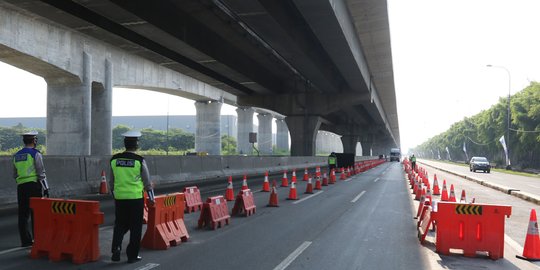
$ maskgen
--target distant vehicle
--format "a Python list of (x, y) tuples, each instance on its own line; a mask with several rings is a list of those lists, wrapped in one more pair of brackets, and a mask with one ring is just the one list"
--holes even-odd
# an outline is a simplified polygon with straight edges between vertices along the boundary
[(470, 171), (472, 172), (476, 172), (477, 170), (481, 170), (485, 172), (486, 173), (490, 173), (491, 166), (487, 158), (485, 157), (472, 157), (470, 161)]
[(398, 148), (392, 148), (390, 151), (390, 161), (395, 161), (399, 162), (401, 158), (401, 156), (400, 149)]

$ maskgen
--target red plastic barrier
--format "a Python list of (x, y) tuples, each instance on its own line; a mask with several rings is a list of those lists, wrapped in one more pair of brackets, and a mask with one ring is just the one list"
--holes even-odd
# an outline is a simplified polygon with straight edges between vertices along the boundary
[(441, 254), (448, 255), (451, 249), (462, 249), (465, 256), (470, 257), (475, 257), (477, 252), (488, 252), (490, 258), (495, 260), (504, 257), (504, 234), (505, 216), (509, 217), (511, 214), (511, 206), (482, 204), (471, 204), (447, 202), (439, 202), (437, 205), (437, 212), (433, 212), (432, 216), (437, 225), (436, 242), (436, 251)]
[(221, 196), (207, 198), (207, 199), (203, 206), (198, 223), (198, 228), (202, 228), (206, 226), (210, 227), (214, 230), (219, 227), (223, 227), (224, 224), (228, 225), (230, 221), (230, 217), (226, 200)]
[(255, 213), (256, 211), (256, 206), (254, 202), (253, 193), (248, 189), (246, 190), (240, 190), (236, 198), (235, 203), (232, 210), (232, 215), (238, 215), (243, 213), (247, 216), (249, 216)]
[(189, 213), (197, 211), (202, 209), (203, 204), (200, 192), (197, 186), (193, 186), (189, 187), (185, 187), (183, 193), (184, 191), (185, 199), (185, 212)]
[(423, 244), (427, 235), (428, 231), (430, 227), (433, 223), (432, 214), (431, 216), (432, 210), (431, 206), (425, 205), (424, 205), (420, 219), (417, 225), (419, 233), (418, 236), (421, 243)]
[(147, 192), (143, 192), (144, 205), (143, 214), (143, 224), (147, 224), (148, 220), (148, 197)]
[(31, 258), (35, 259), (46, 256), (52, 261), (58, 261), (70, 258), (74, 264), (80, 264), (92, 261), (97, 261), (99, 258), (99, 224), (102, 224), (104, 220), (104, 214), (99, 209), (99, 201), (69, 200), (42, 198), (31, 198), (30, 202), (30, 206), (33, 210), (34, 220), (34, 243), (30, 254)]
[(175, 193), (170, 195), (164, 195), (156, 196), (154, 205), (149, 205), (148, 218), (148, 226), (141, 243), (144, 248), (162, 250), (167, 249), (171, 246), (175, 246), (183, 242), (185, 242), (190, 238), (183, 220), (184, 216), (184, 193)]

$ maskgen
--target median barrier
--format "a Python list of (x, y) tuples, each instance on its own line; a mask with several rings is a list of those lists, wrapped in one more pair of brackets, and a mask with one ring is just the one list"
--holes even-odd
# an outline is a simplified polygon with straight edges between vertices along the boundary
[(214, 230), (230, 223), (230, 217), (228, 208), (226, 200), (221, 196), (217, 196), (213, 197), (209, 197), (204, 204), (198, 222), (198, 228), (210, 227)]
[(244, 214), (245, 216), (249, 216), (253, 215), (256, 211), (256, 206), (254, 202), (253, 194), (250, 189), (245, 189), (247, 190), (240, 190), (237, 196), (236, 197), (235, 203), (232, 210), (232, 215), (237, 215)]
[(184, 223), (184, 193), (172, 193), (174, 194), (156, 196), (154, 204), (150, 204), (148, 207), (148, 222), (147, 229), (144, 235), (141, 243), (142, 247), (150, 249), (163, 250), (167, 249), (171, 246), (176, 246), (182, 242), (185, 242), (190, 238)]
[(34, 219), (34, 243), (30, 254), (31, 258), (36, 259), (47, 255), (50, 261), (58, 261), (71, 258), (71, 261), (76, 264), (80, 264), (92, 261), (97, 261), (99, 258), (99, 225), (103, 223), (104, 219), (104, 215), (99, 209), (99, 202), (95, 201), (69, 200), (42, 198), (31, 198), (30, 205), (33, 211)]
[(478, 252), (486, 252), (491, 259), (495, 260), (504, 257), (504, 239), (505, 217), (511, 216), (511, 206), (502, 205), (480, 204), (471, 204), (447, 202), (439, 202), (437, 205), (437, 211), (430, 214), (437, 225), (436, 236), (436, 251), (444, 255), (450, 255), (450, 249), (462, 249), (464, 256), (471, 257), (476, 256)]
[(203, 203), (201, 197), (200, 191), (197, 186), (191, 186), (189, 187), (185, 187), (183, 191), (184, 192), (185, 200), (185, 212), (189, 213), (197, 211), (202, 209)]
[(225, 177), (225, 174), (223, 170), (222, 161), (222, 157), (220, 156), (205, 156), (203, 157), (199, 157), (201, 158), (202, 170), (199, 172), (197, 177), (200, 179), (214, 179), (220, 177)]
[[(45, 169), (46, 169), (47, 178), (49, 186), (52, 187), (53, 194), (50, 196), (60, 197), (64, 197), (74, 193), (86, 194), (95, 193), (98, 191), (96, 190), (93, 192), (89, 184), (86, 179), (85, 170), (86, 170), (85, 166), (84, 157), (71, 157), (49, 156), (43, 159)], [(99, 176), (101, 169), (97, 173)], [(100, 180), (100, 177), (96, 178)]]

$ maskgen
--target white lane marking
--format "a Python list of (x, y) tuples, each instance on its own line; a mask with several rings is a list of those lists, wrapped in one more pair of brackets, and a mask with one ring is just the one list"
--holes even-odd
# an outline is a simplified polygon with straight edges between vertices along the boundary
[(512, 248), (516, 250), (519, 255), (523, 250), (523, 247), (511, 238), (506, 234), (504, 235), (505, 239), (504, 239), (506, 243), (510, 245)]
[(26, 249), (30, 249), (31, 247), (31, 246), (29, 247), (18, 247), (5, 250), (1, 251), (0, 250), (0, 255), (1, 255), (17, 251)]
[(349, 179), (344, 180), (344, 182), (347, 182), (352, 180), (352, 178), (347, 178)]
[(145, 265), (135, 269), (136, 270), (147, 270), (152, 269), (159, 266), (159, 264), (153, 263), (149, 263)]
[(381, 178), (377, 178), (373, 181), (376, 182)]
[(361, 195), (362, 197), (366, 191), (362, 191), (361, 193), (356, 196), (352, 201), (351, 199), (351, 203), (355, 203), (356, 201), (360, 199)]
[(99, 228), (99, 231), (104, 231), (105, 230), (112, 229), (115, 227), (112, 225), (110, 226), (103, 226)]
[(311, 198), (320, 194), (324, 192), (325, 191), (320, 191), (316, 193), (308, 196), (304, 198), (293, 202), (293, 204), (297, 204), (301, 202)]
[(303, 243), (294, 251), (277, 266), (272, 270), (283, 270), (287, 268), (300, 254), (312, 244), (312, 242), (308, 241), (306, 241)]

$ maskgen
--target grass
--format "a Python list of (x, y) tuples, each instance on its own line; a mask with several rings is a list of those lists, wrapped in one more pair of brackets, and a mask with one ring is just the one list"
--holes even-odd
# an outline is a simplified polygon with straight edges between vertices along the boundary
[[(540, 178), (540, 176), (539, 174), (523, 172), (520, 171), (508, 170), (500, 168), (492, 168), (491, 170), (496, 172), (509, 174), (522, 176), (531, 177)], [(427, 159), (427, 160), (456, 165), (464, 167), (469, 167), (468, 164), (454, 162), (446, 160), (435, 160)]]

